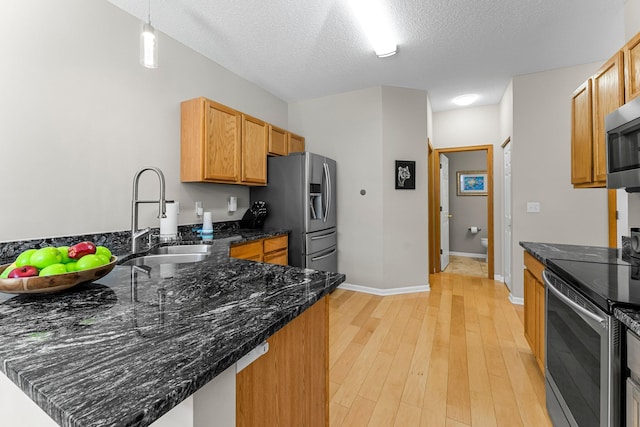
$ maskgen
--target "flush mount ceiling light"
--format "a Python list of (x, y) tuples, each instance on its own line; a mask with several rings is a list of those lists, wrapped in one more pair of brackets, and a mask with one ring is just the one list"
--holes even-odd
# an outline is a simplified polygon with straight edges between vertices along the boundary
[(150, 0), (149, 0), (148, 7), (148, 22), (143, 24), (140, 37), (140, 64), (147, 68), (158, 68), (158, 46), (157, 33), (155, 29), (151, 24), (150, 11)]
[(381, 58), (391, 56), (397, 53), (397, 45), (390, 26), (381, 6), (380, 0), (350, 0), (350, 4), (356, 15), (364, 31), (374, 48), (376, 55)]
[(477, 94), (466, 94), (457, 97), (453, 99), (453, 103), (460, 106), (467, 106), (475, 102), (480, 98)]

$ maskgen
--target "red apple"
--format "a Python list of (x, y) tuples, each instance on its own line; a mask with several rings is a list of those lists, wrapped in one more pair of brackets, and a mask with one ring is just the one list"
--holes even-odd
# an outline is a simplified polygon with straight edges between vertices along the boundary
[(8, 278), (16, 278), (27, 277), (38, 276), (39, 270), (33, 266), (27, 265), (21, 267), (15, 268), (9, 273)]
[(73, 259), (78, 260), (84, 256), (87, 255), (96, 253), (96, 246), (91, 242), (85, 241), (72, 246), (68, 250), (68, 254), (69, 258)]

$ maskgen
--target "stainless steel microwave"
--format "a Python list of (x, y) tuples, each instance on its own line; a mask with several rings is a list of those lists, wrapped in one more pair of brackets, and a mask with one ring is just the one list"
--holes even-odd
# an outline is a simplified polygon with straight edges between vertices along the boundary
[(627, 192), (640, 192), (640, 96), (614, 111), (605, 117), (606, 145), (607, 188), (625, 188)]

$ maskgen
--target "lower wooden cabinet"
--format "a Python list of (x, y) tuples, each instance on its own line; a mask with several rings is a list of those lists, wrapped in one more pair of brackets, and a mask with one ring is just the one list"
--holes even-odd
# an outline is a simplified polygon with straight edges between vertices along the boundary
[(268, 339), (269, 351), (238, 374), (236, 378), (236, 425), (249, 427), (294, 426), (318, 427), (329, 426), (328, 385), (328, 298), (326, 296)]
[(526, 251), (524, 257), (525, 268), (524, 273), (524, 328), (525, 336), (541, 370), (544, 372), (545, 332), (545, 287), (542, 275), (545, 266)]
[(272, 237), (235, 245), (230, 248), (230, 256), (236, 258), (281, 265), (288, 265), (288, 235), (281, 235), (283, 236)]

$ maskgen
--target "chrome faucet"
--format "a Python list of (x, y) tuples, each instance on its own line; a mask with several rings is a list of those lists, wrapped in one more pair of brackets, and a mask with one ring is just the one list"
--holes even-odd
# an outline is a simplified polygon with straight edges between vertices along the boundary
[[(131, 219), (131, 253), (137, 253), (139, 249), (138, 244), (138, 239), (142, 238), (150, 233), (150, 228), (138, 229), (138, 205), (142, 203), (157, 203), (159, 207), (158, 214), (158, 218), (166, 218), (165, 180), (162, 172), (159, 168), (153, 167), (145, 167), (136, 173), (133, 180), (132, 212)], [(160, 184), (160, 192), (158, 200), (138, 200), (138, 187), (140, 176), (146, 171), (154, 171), (158, 176)]]

